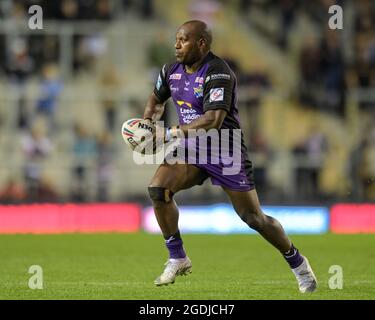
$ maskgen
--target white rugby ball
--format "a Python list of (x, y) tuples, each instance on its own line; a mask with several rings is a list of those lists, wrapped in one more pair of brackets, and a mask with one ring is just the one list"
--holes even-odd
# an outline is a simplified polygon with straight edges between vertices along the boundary
[(153, 137), (156, 129), (154, 125), (147, 122), (140, 118), (136, 118), (125, 121), (122, 126), (122, 136), (125, 142), (133, 151), (138, 152), (142, 154), (154, 154), (156, 149), (155, 139)]

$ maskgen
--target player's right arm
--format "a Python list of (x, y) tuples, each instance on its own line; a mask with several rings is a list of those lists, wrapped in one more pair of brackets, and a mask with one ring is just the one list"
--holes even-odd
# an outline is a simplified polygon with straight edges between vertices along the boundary
[(155, 85), (154, 89), (149, 98), (146, 104), (144, 115), (144, 119), (150, 119), (153, 121), (158, 121), (164, 113), (164, 109), (165, 103), (171, 95), (171, 94), (167, 80), (167, 72), (168, 66), (164, 65), (162, 69), (160, 70), (157, 81)]
[(161, 103), (159, 99), (155, 94), (153, 91), (147, 101), (143, 117), (145, 119), (149, 119), (152, 121), (159, 121), (164, 112), (164, 107), (165, 103)]

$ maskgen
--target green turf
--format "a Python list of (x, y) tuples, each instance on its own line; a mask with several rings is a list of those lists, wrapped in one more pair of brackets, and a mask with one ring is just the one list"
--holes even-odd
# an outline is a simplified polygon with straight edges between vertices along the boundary
[[(302, 253), (308, 256), (318, 278), (319, 290), (312, 294), (300, 294), (293, 275), (286, 263), (277, 251), (257, 235), (184, 235), (185, 246), (193, 263), (193, 273), (189, 276), (177, 278), (175, 284), (164, 287), (154, 287), (153, 280), (162, 270), (167, 256), (161, 236), (140, 233), (136, 234), (95, 234), (85, 235), (79, 234), (57, 235), (0, 235), (0, 299), (375, 299), (375, 235), (344, 235), (290, 236)], [(28, 288), (29, 273), (28, 268), (32, 265), (39, 265), (43, 268), (44, 286), (43, 290), (32, 290)], [(328, 288), (329, 270), (330, 265), (339, 265), (343, 268), (344, 288), (333, 290)]]

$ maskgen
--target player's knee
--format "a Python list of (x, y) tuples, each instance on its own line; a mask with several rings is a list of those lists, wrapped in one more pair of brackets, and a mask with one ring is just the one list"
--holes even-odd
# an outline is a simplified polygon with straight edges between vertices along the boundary
[(263, 213), (256, 210), (250, 210), (248, 209), (238, 213), (241, 219), (251, 228), (257, 231), (258, 231), (262, 230), (265, 222), (265, 216)]
[(168, 203), (173, 200), (172, 199), (174, 194), (170, 189), (161, 187), (153, 186), (149, 186), (148, 189), (150, 199), (154, 202), (154, 206), (161, 206)]

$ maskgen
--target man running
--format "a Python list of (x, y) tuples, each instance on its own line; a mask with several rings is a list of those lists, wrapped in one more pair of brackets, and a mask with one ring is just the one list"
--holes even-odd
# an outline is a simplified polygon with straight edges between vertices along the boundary
[[(224, 164), (222, 160), (218, 163), (180, 163), (170, 164), (166, 162), (159, 166), (148, 188), (157, 220), (165, 240), (166, 247), (169, 251), (169, 258), (164, 271), (154, 282), (158, 286), (174, 283), (176, 276), (191, 273), (192, 264), (185, 251), (178, 225), (179, 211), (172, 196), (177, 192), (203, 183), (209, 176), (213, 184), (221, 186), (229, 197), (234, 209), (242, 220), (251, 228), (255, 230), (281, 253), (295, 275), (301, 292), (311, 292), (316, 289), (317, 281), (306, 257), (302, 256), (293, 245), (278, 221), (262, 212), (254, 185), (252, 164), (248, 159), (246, 147), (241, 133), (240, 140), (240, 166), (234, 174), (223, 174)], [(162, 67), (155, 87), (146, 104), (144, 115), (146, 121), (158, 121), (164, 111), (164, 104), (171, 97), (175, 105), (179, 119), (179, 125), (166, 129), (166, 141), (188, 134), (188, 130), (216, 130), (220, 133), (225, 130), (240, 129), (239, 116), (237, 106), (237, 81), (233, 72), (225, 62), (211, 52), (212, 35), (205, 22), (194, 20), (185, 23), (177, 30), (175, 48), (176, 62)]]

